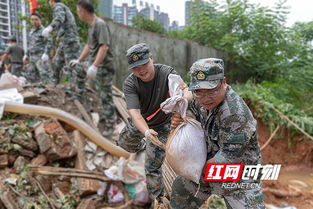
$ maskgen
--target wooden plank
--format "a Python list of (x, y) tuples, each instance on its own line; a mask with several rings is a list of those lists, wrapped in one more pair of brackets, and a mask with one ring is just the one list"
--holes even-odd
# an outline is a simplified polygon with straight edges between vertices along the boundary
[(31, 169), (31, 172), (35, 174), (45, 175), (60, 176), (58, 175), (77, 177), (81, 177), (93, 179), (97, 179), (101, 181), (108, 182), (116, 182), (106, 177), (101, 173), (100, 172), (88, 171), (79, 169), (67, 168), (54, 167), (46, 166), (34, 166), (30, 165)]

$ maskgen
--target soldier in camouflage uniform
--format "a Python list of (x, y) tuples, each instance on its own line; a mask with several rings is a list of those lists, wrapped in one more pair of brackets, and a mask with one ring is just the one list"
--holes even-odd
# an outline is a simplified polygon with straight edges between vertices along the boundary
[[(154, 64), (148, 46), (144, 43), (133, 45), (128, 51), (127, 49), (128, 69), (133, 71), (124, 82), (123, 88), (127, 105), (128, 111), (132, 119), (121, 132), (119, 140), (119, 145), (130, 152), (136, 152), (145, 148), (146, 155), (145, 166), (147, 185), (148, 190), (153, 199), (157, 199), (161, 205), (164, 194), (164, 183), (163, 183), (161, 166), (163, 162), (165, 154), (163, 149), (150, 142), (158, 139), (165, 144), (167, 140), (167, 136), (170, 130), (170, 122), (171, 114), (166, 115), (160, 108), (160, 104), (166, 100), (169, 96), (168, 81), (169, 74), (176, 74), (176, 71), (172, 67), (160, 64)], [(149, 140), (143, 140), (144, 137)]]
[(81, 20), (89, 25), (88, 34), (88, 44), (86, 44), (79, 58), (70, 62), (70, 66), (74, 66), (83, 61), (89, 54), (89, 67), (87, 71), (87, 77), (93, 82), (95, 89), (98, 93), (102, 102), (104, 113), (101, 118), (100, 123), (104, 124), (105, 129), (102, 134), (106, 137), (110, 138), (113, 133), (116, 120), (116, 114), (112, 96), (112, 87), (114, 74), (113, 61), (112, 47), (111, 42), (111, 37), (109, 29), (106, 23), (101, 19), (96, 16), (93, 5), (88, 1), (84, 0), (80, 0), (77, 4), (77, 14)]
[(13, 75), (18, 76), (22, 76), (23, 74), (23, 63), (24, 51), (21, 47), (17, 45), (17, 41), (16, 37), (13, 36), (9, 38), (8, 48), (6, 50), (3, 56), (3, 60), (8, 60), (8, 58), (10, 58), (10, 62), (11, 68), (10, 70)]
[(50, 37), (46, 39), (42, 36), (42, 32), (44, 28), (41, 24), (41, 17), (38, 13), (33, 13), (30, 17), (30, 21), (32, 26), (33, 26), (30, 32), (29, 37), (30, 42), (28, 48), (27, 52), (23, 59), (24, 61), (29, 58), (29, 63), (28, 70), (26, 76), (28, 81), (31, 83), (41, 82), (46, 84), (50, 83), (54, 83), (54, 76), (52, 71), (49, 67), (49, 63), (48, 63), (50, 51), (52, 47), (52, 38)]
[[(190, 70), (191, 78), (189, 89), (193, 92), (194, 100), (190, 105), (190, 109), (197, 120), (201, 123), (207, 138), (207, 145), (208, 153), (207, 157), (208, 163), (242, 163), (246, 165), (256, 165), (261, 163), (261, 155), (257, 137), (256, 122), (251, 112), (246, 104), (234, 90), (227, 84), (224, 75), (224, 65), (221, 59), (210, 58), (199, 60), (193, 64)], [(223, 182), (215, 181), (203, 181), (203, 177), (199, 185), (182, 177), (177, 177), (173, 183), (172, 188), (172, 193), (170, 205), (174, 209), (189, 208), (199, 208), (211, 194), (221, 195), (224, 199), (228, 208), (239, 209), (264, 208), (262, 189), (260, 188), (230, 189), (221, 187)], [(172, 127), (176, 127), (180, 123), (181, 119), (178, 115), (174, 115), (172, 121)], [(259, 183), (258, 180), (241, 181), (247, 183)]]
[(58, 45), (55, 56), (54, 55), (52, 62), (52, 66), (58, 83), (59, 81), (62, 68), (63, 69), (68, 72), (71, 84), (73, 85), (71, 91), (66, 93), (71, 93), (75, 92), (73, 96), (76, 96), (79, 100), (83, 101), (85, 90), (85, 81), (86, 73), (83, 68), (79, 63), (73, 67), (69, 67), (69, 63), (70, 61), (78, 58), (80, 47), (79, 42), (79, 38), (76, 23), (73, 15), (69, 8), (59, 0), (49, 0), (49, 4), (53, 9), (53, 19), (50, 25), (43, 30), (42, 35), (45, 37), (49, 37), (49, 36), (53, 30), (57, 31), (57, 38)]

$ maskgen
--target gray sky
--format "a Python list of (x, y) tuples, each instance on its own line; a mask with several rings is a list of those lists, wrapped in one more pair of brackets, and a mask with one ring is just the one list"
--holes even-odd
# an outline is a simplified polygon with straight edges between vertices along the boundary
[[(292, 24), (297, 21), (313, 21), (313, 1), (309, 0), (287, 0), (285, 5), (290, 7), (290, 14), (288, 15), (288, 19), (287, 26), (293, 25)], [(179, 25), (184, 25), (185, 21), (184, 18), (185, 8), (184, 6), (185, 0), (144, 0), (142, 1), (152, 3), (155, 5), (159, 5), (162, 12), (168, 13), (171, 21), (175, 20), (179, 21)], [(255, 3), (259, 3), (263, 6), (273, 6), (275, 2), (278, 2), (278, 0), (250, 0), (250, 2)], [(132, 0), (114, 0), (114, 2), (127, 2)], [(218, 0), (223, 1), (225, 0)]]

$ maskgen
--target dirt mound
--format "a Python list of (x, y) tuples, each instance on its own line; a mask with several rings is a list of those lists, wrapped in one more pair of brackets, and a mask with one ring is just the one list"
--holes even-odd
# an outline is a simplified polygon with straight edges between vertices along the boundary
[[(280, 130), (275, 136), (268, 146), (267, 146), (262, 150), (263, 164), (281, 164), (281, 172), (278, 181), (263, 181), (263, 187), (266, 198), (266, 203), (275, 205), (276, 206), (294, 206), (298, 209), (313, 209), (313, 142), (311, 141), (305, 140), (303, 136), (294, 134), (288, 130)], [(267, 141), (271, 134), (268, 127), (261, 121), (258, 121), (258, 131), (260, 146), (262, 146)]]

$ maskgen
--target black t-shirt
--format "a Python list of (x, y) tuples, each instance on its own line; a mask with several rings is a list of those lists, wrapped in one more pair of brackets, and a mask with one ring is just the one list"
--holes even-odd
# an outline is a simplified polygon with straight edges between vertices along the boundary
[[(144, 82), (140, 79), (136, 77), (133, 73), (128, 76), (124, 82), (123, 88), (126, 100), (127, 109), (140, 109), (142, 115), (145, 119), (149, 127), (152, 128), (162, 125), (170, 121), (171, 114), (166, 114), (161, 110), (159, 110), (160, 104), (166, 100), (169, 96), (168, 81), (168, 74), (178, 74), (172, 67), (166, 65), (158, 64), (154, 64), (155, 73), (155, 77), (152, 81), (148, 82)], [(150, 120), (146, 119), (153, 114), (156, 113)]]

